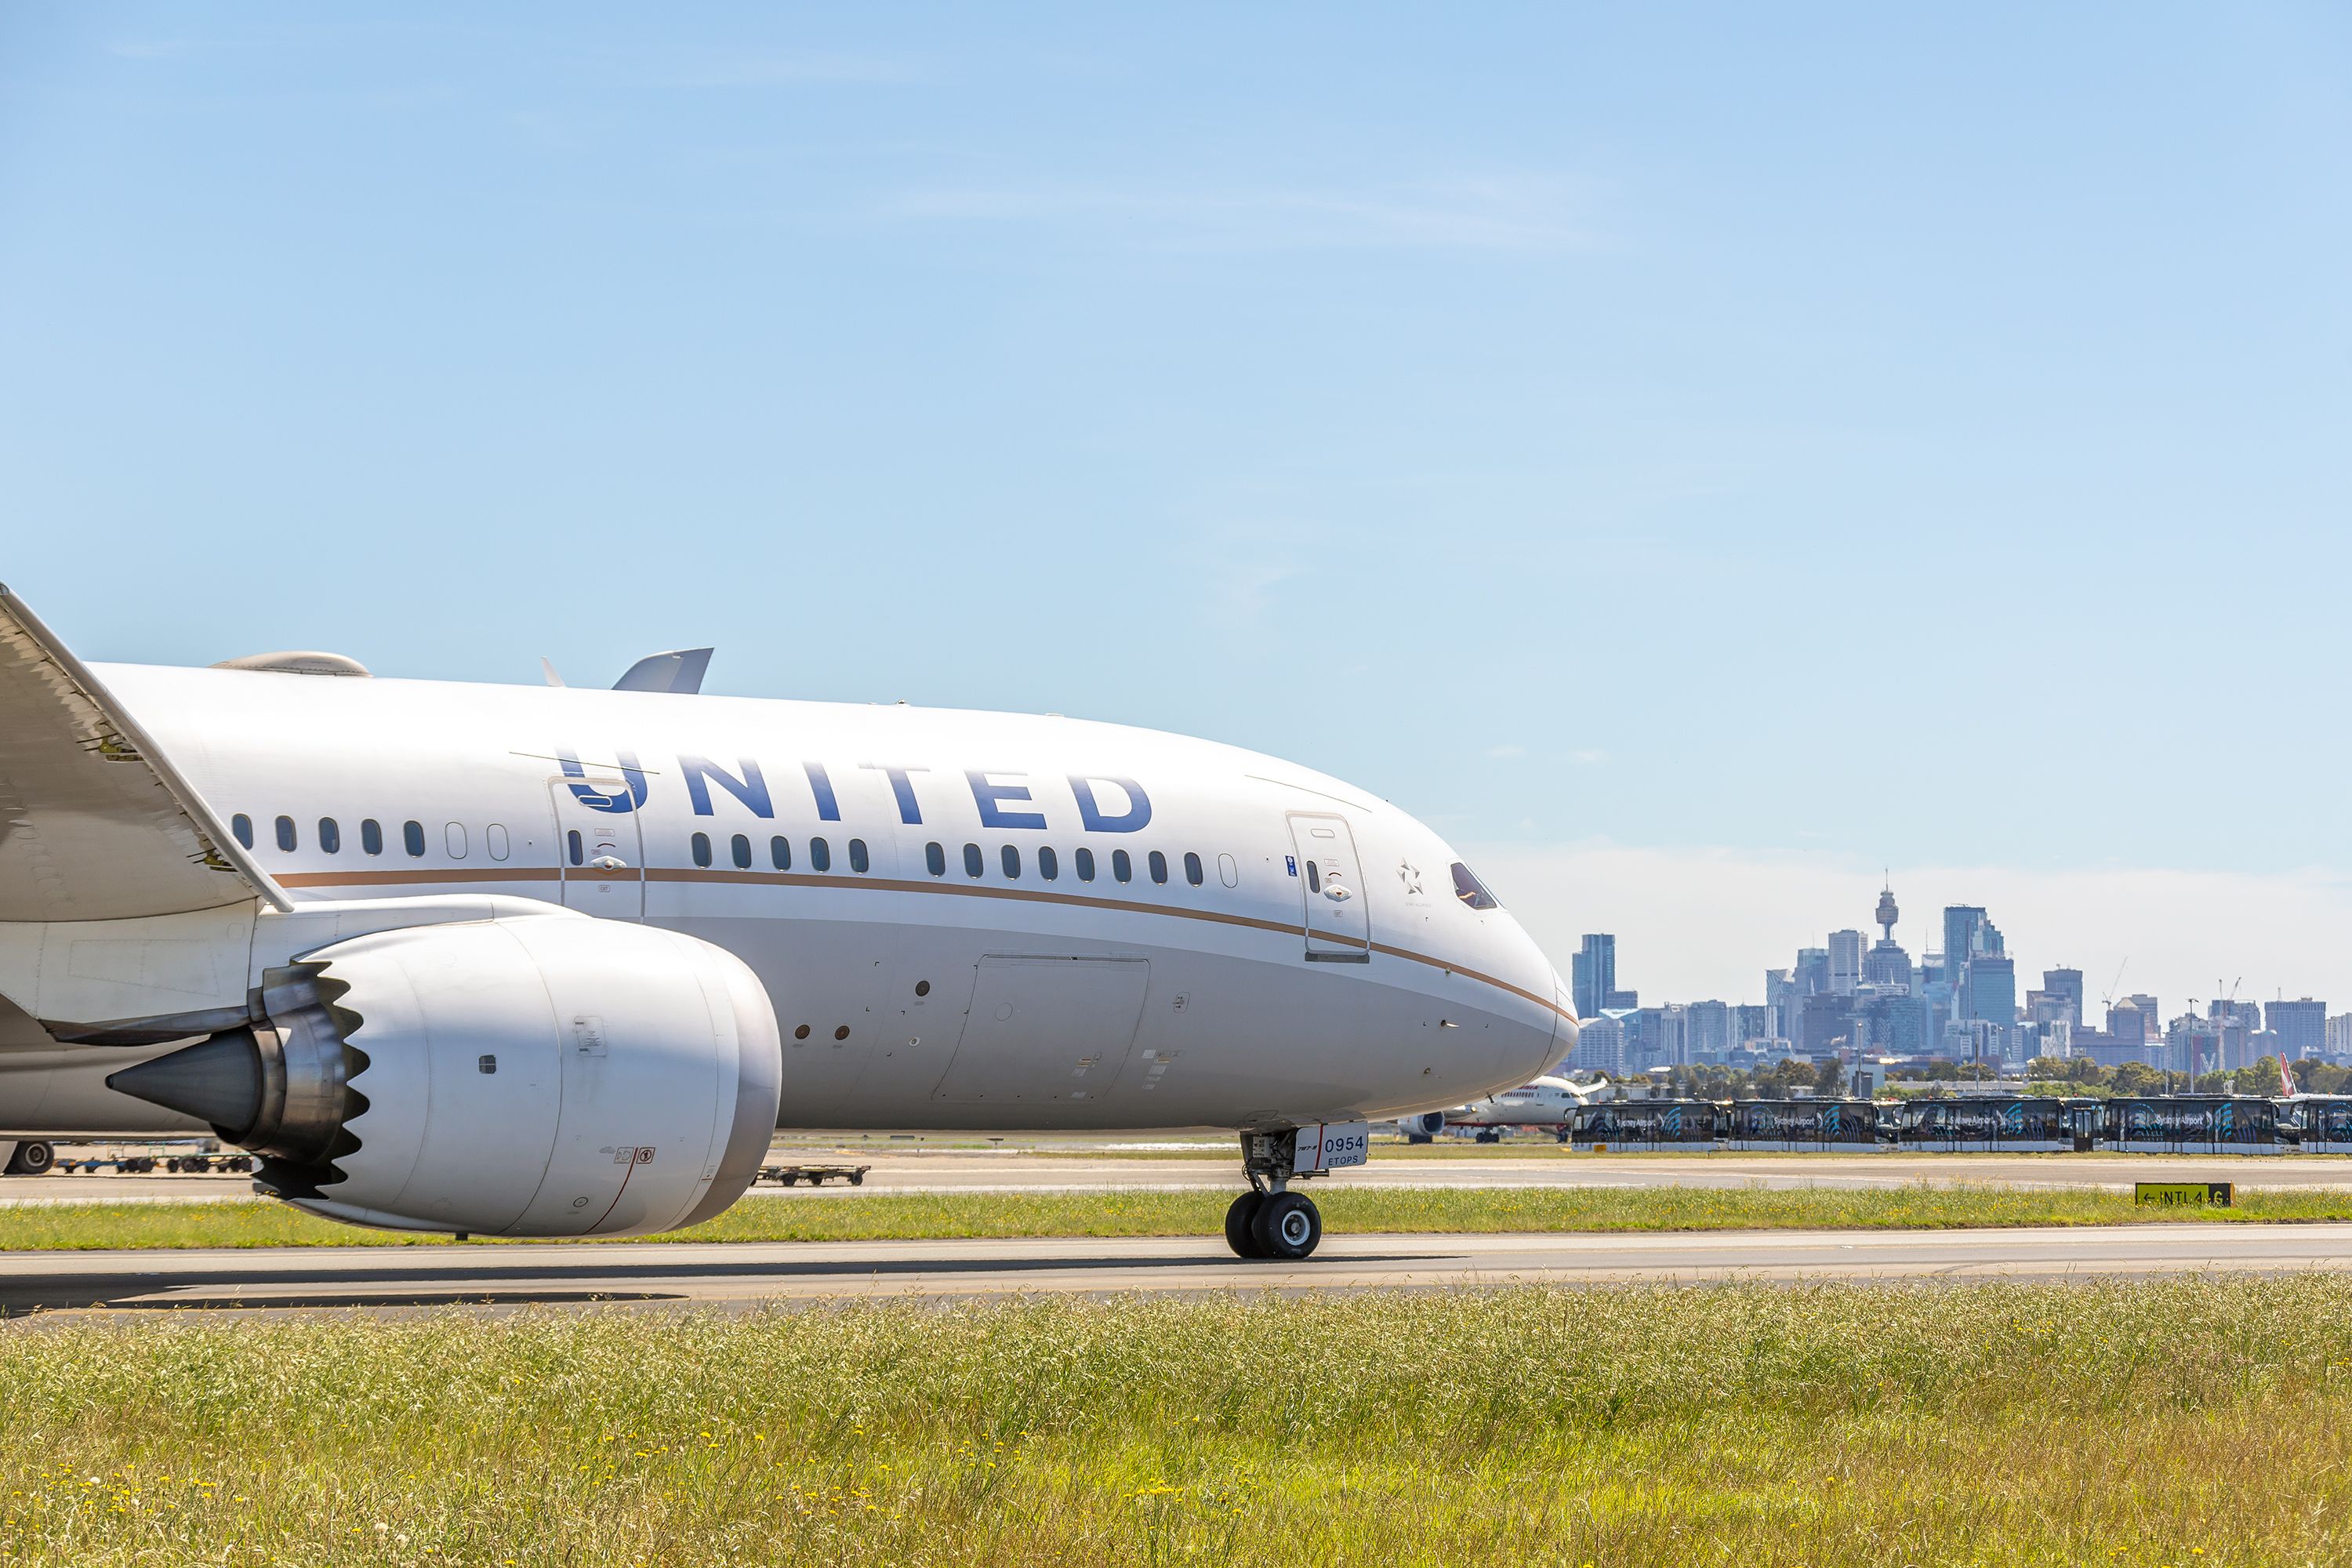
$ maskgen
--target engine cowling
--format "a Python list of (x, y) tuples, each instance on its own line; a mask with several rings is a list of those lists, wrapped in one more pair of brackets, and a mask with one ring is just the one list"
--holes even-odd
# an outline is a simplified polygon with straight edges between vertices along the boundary
[(264, 1156), (257, 1184), (326, 1217), (383, 1227), (543, 1237), (650, 1233), (693, 1224), (729, 1206), (754, 1179), (774, 1128), (781, 1085), (781, 1044), (772, 1005), (758, 979), (731, 953), (679, 932), (555, 913), (547, 918), (401, 928), (333, 942), (264, 976), (258, 1020), (112, 1076), (110, 1087), (210, 1121), (225, 1139)]
[(1443, 1111), (1432, 1111), (1399, 1118), (1397, 1123), (1399, 1131), (1409, 1138), (1429, 1138), (1440, 1131), (1447, 1123)]

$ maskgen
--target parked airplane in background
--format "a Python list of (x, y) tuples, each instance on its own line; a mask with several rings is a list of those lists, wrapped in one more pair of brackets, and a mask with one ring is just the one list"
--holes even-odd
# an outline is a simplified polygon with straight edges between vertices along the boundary
[(1242, 1256), (1305, 1257), (1321, 1220), (1291, 1178), (1361, 1159), (1362, 1123), (1486, 1093), (1561, 1058), (1576, 1028), (1552, 967), (1459, 858), (1425, 826), (1347, 784), (1271, 757), (1160, 732), (1052, 717), (702, 697), (695, 656), (659, 656), (636, 690), (385, 680), (333, 654), (259, 655), (205, 669), (82, 665), (14, 595), (0, 588), (0, 1136), (205, 1129), (261, 1156), (258, 1186), (315, 1213), (374, 1226), (534, 1237), (646, 1233), (691, 1224), (726, 1208), (754, 1178), (773, 1129), (1235, 1129), (1249, 1180), (1225, 1226)]
[(1542, 1076), (1523, 1086), (1447, 1110), (1398, 1119), (1400, 1130), (1412, 1141), (1426, 1142), (1445, 1126), (1465, 1126), (1479, 1130), (1477, 1142), (1493, 1142), (1501, 1128), (1516, 1126), (1558, 1129), (1564, 1141), (1577, 1108), (1610, 1098), (1614, 1091), (1605, 1079), (1582, 1085), (1559, 1076)]

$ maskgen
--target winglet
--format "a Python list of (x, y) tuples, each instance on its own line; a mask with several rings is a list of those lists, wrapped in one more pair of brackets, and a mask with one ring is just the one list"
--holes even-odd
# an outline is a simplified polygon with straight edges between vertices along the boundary
[(639, 660), (614, 685), (615, 690), (679, 694), (698, 694), (713, 649), (709, 647), (656, 653)]

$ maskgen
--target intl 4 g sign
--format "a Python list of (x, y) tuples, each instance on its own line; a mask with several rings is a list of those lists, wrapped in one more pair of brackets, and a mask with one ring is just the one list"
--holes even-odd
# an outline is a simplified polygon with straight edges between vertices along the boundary
[(2135, 1184), (2135, 1204), (2143, 1205), (2216, 1207), (2232, 1207), (2233, 1188), (2231, 1183), (2143, 1183)]

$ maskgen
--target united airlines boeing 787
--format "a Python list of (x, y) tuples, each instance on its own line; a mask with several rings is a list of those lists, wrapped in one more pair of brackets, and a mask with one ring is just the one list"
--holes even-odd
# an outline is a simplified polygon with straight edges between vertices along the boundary
[(260, 1156), (259, 1186), (312, 1212), (369, 1226), (541, 1237), (640, 1233), (691, 1224), (729, 1205), (755, 1176), (773, 1128), (1234, 1129), (1250, 1178), (1226, 1228), (1243, 1256), (1304, 1257), (1321, 1223), (1293, 1179), (1360, 1156), (1364, 1121), (1449, 1105), (1528, 1080), (1568, 1051), (1575, 1026), (1550, 964), (1456, 855), (1424, 825), (1341, 781), (1238, 748), (1110, 724), (984, 712), (381, 679), (334, 655), (263, 655), (205, 669), (85, 665), (0, 588), (0, 1134), (206, 1128)]

